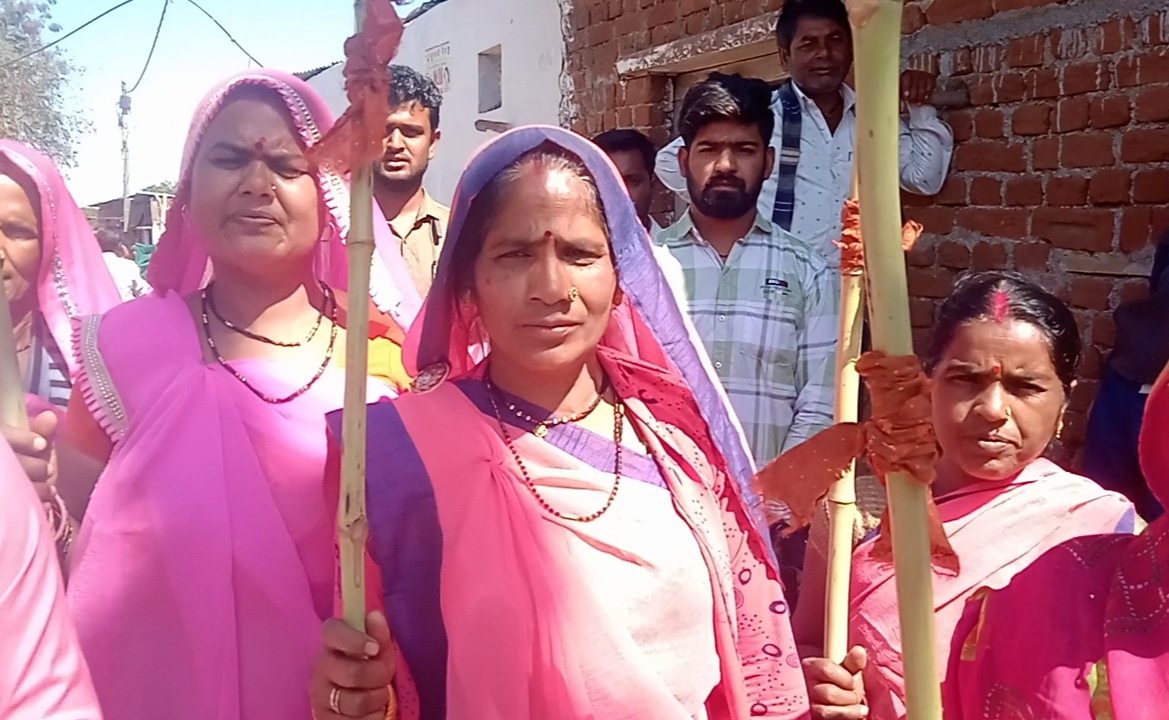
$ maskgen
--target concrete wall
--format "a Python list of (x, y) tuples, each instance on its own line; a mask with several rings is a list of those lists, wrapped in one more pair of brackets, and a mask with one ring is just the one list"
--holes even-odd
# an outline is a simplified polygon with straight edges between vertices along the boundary
[[(445, 0), (408, 22), (396, 62), (427, 74), (426, 51), (449, 42), (449, 86), (445, 91), (440, 125), (443, 135), (435, 160), (431, 165), (425, 182), (429, 191), (444, 204), (452, 200), (460, 174), (471, 154), (495, 133), (475, 129), (477, 119), (516, 125), (536, 123), (558, 125), (561, 118), (564, 54), (561, 7), (557, 0), (510, 0), (506, 2), (479, 0)], [(479, 113), (479, 54), (499, 46), (502, 58), (502, 107), (489, 112)], [(346, 106), (340, 64), (311, 79), (308, 83), (320, 92), (334, 112), (341, 112)]]
[[(919, 349), (933, 323), (938, 304), (962, 271), (1017, 268), (1068, 300), (1080, 322), (1086, 351), (1064, 434), (1065, 458), (1072, 461), (1084, 438), (1086, 413), (1094, 397), (1103, 362), (1115, 339), (1112, 311), (1119, 303), (1145, 294), (1154, 240), (1169, 227), (1169, 14), (1165, 0), (906, 0), (903, 57), (939, 69), (943, 80), (960, 79), (970, 87), (971, 107), (947, 114), (958, 140), (951, 177), (937, 198), (905, 197), (906, 215), (924, 223), (927, 232), (908, 258), (912, 316)], [(675, 86), (693, 72), (719, 67), (741, 67), (775, 51), (770, 34), (781, 0), (573, 0), (566, 24), (569, 66), (577, 89), (571, 101), (573, 129), (589, 134), (615, 127), (638, 126), (660, 143), (671, 137)], [(654, 210), (667, 214), (671, 203), (663, 196)]]

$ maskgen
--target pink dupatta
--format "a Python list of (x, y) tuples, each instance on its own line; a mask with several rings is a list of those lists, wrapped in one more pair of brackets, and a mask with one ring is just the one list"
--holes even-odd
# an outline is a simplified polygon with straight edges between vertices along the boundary
[[(128, 720), (309, 720), (310, 710), (307, 689), (319, 644), (320, 622), (331, 613), (334, 520), (323, 492), (326, 447), (324, 415), (342, 405), (344, 372), (331, 367), (309, 391), (287, 404), (264, 403), (220, 365), (204, 363), (200, 335), (182, 294), (198, 289), (208, 270), (207, 255), (184, 212), (197, 141), (233, 88), (248, 84), (277, 91), (306, 147), (314, 143), (333, 121), (309, 86), (283, 73), (256, 70), (233, 78), (209, 94), (193, 124), (177, 199), (151, 269), (156, 293), (80, 323), (83, 368), (78, 384), (89, 410), (114, 443), (111, 457), (93, 493), (75, 549), (68, 600), (100, 699), (110, 717)], [(341, 234), (347, 226), (345, 185), (325, 172), (317, 177), (325, 209), (317, 269), (323, 279), (341, 286), (346, 276)], [(265, 394), (284, 397), (306, 382), (300, 369), (265, 360), (242, 360), (231, 364)], [(390, 391), (372, 382), (370, 400)], [(407, 305), (393, 305), (406, 321)]]
[(86, 664), (66, 609), (56, 550), (42, 507), (11, 449), (4, 442), (0, 447), (0, 539), (0, 716), (8, 720), (100, 720), (101, 714)]
[(74, 340), (74, 321), (83, 316), (103, 313), (122, 302), (117, 288), (101, 255), (101, 249), (88, 222), (71, 195), (55, 163), (46, 156), (19, 142), (0, 139), (0, 155), (24, 172), (36, 187), (40, 196), (39, 212), (41, 227), (42, 260), (36, 285), (39, 310), (55, 343), (62, 353), (71, 376), (78, 371), (79, 358)]
[[(1137, 537), (1099, 536), (1078, 538), (1053, 549), (1016, 577), (1008, 587), (969, 603), (955, 636), (945, 693), (947, 720), (1013, 720), (1033, 717), (1048, 720), (1156, 720), (1165, 716), (1169, 700), (1169, 516), (1163, 516)], [(1169, 499), (1169, 368), (1165, 368), (1147, 401), (1140, 441), (1141, 467), (1152, 490), (1162, 503)]]
[[(1015, 479), (1005, 482), (983, 482), (938, 499), (938, 508), (945, 532), (963, 564), (958, 576), (934, 573), (935, 624), (940, 678), (944, 676), (952, 638), (967, 599), (980, 587), (1000, 588), (1047, 550), (1072, 537), (1115, 531), (1127, 517), (1135, 522), (1135, 510), (1123, 496), (1104, 490), (1091, 480), (1067, 472), (1042, 457), (1030, 463)], [(865, 690), (873, 719), (888, 720), (905, 717), (904, 679), (896, 593), (892, 566), (870, 559), (874, 540), (858, 546), (854, 556), (850, 627), (851, 643), (865, 646), (870, 656), (864, 676)]]
[[(418, 544), (407, 539), (385, 551), (388, 538), (415, 530), (379, 524), (401, 485), (409, 501), (432, 495), (420, 512), (396, 510), (416, 527), (435, 506), (441, 531), (439, 596), (442, 626), (432, 633), (447, 645), (445, 657), (431, 663), (445, 679), (419, 707), (410, 666), (413, 645), (431, 651), (435, 643), (417, 641), (417, 625), (397, 627), (407, 672), (398, 672), (403, 717), (503, 720), (570, 718), (674, 720), (688, 716), (631, 639), (622, 618), (605, 611), (596, 596), (605, 586), (582, 569), (578, 548), (634, 562), (638, 547), (621, 548), (622, 527), (604, 529), (605, 517), (595, 527), (559, 521), (542, 511), (525, 487), (497, 426), (450, 380), (425, 393), (405, 395), (370, 418), (371, 445), (402, 449), (394, 469), (384, 468), (391, 459), (371, 454), (369, 490), (374, 556), (381, 547), (390, 622), (403, 621), (393, 610), (412, 589), (393, 586), (394, 572), (413, 573), (428, 560), (399, 558), (395, 553)], [(752, 470), (742, 437), (697, 340), (670, 293), (620, 179), (603, 153), (580, 137), (558, 128), (528, 127), (509, 131), (485, 146), (470, 162), (456, 194), (449, 237), (424, 314), (408, 337), (407, 360), (427, 378), (442, 367), (454, 378), (481, 378), (482, 368), (475, 360), (489, 351), (473, 317), (460, 316), (460, 304), (451, 285), (451, 260), (472, 200), (489, 180), (527, 151), (550, 142), (582, 158), (600, 189), (625, 299), (614, 313), (601, 347), (602, 362), (662, 473), (676, 513), (699, 550), (690, 569), (710, 584), (711, 625), (717, 657), (717, 684), (701, 712), (715, 720), (750, 717), (804, 718), (809, 706), (778, 576), (763, 534), (758, 530), (757, 500), (743, 494)], [(538, 484), (578, 487), (574, 472), (590, 478), (604, 474), (542, 446), (533, 436), (516, 439), (530, 477)], [(418, 457), (422, 482), (406, 469)], [(396, 416), (399, 429), (390, 429), (387, 414)], [(458, 453), (446, 441), (458, 437)]]

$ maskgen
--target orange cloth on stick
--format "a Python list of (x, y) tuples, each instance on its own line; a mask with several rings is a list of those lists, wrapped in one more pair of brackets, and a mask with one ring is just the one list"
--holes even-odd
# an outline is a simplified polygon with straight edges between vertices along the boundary
[[(850, 423), (834, 425), (784, 454), (760, 471), (755, 479), (757, 489), (768, 498), (782, 502), (791, 510), (793, 528), (806, 526), (814, 516), (816, 502), (826, 494), (831, 484), (840, 479), (853, 459), (864, 454), (883, 483), (890, 472), (903, 472), (918, 482), (928, 485), (934, 481), (938, 448), (932, 426), (929, 382), (916, 356), (891, 357), (879, 352), (868, 352), (858, 360), (857, 371), (865, 379), (872, 398), (873, 418), (865, 423)], [(958, 560), (945, 535), (931, 495), (928, 501), (931, 553), (935, 566), (953, 572), (958, 572)], [(883, 521), (873, 556), (891, 561), (891, 542), (887, 530), (888, 523)]]
[(389, 113), (389, 64), (396, 54), (402, 37), (403, 27), (391, 0), (368, 0), (365, 19), (361, 30), (345, 42), (346, 62), (343, 73), (350, 106), (320, 143), (309, 150), (310, 160), (319, 165), (327, 165), (344, 174), (383, 156), (386, 119)]
[[(840, 270), (843, 275), (862, 275), (864, 271), (864, 251), (861, 231), (860, 208), (858, 199), (846, 199), (842, 214), (843, 227), (841, 240), (834, 242), (841, 251), (841, 259)], [(920, 223), (910, 220), (902, 227), (902, 247), (905, 252), (910, 251), (924, 230)]]

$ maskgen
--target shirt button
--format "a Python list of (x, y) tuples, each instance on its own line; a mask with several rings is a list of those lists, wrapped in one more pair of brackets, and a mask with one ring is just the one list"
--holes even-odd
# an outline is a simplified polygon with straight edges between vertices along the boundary
[(721, 369), (722, 368), (722, 364), (719, 360), (714, 363), (714, 367), (717, 369)]
[(726, 315), (724, 314), (720, 314), (719, 317), (719, 321), (721, 322), (725, 322), (726, 320)]

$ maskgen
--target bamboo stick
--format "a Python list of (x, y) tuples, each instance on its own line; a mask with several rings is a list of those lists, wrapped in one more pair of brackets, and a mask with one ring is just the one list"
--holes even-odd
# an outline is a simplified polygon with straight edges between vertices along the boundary
[[(862, 224), (870, 301), (869, 309), (874, 348), (894, 357), (913, 354), (904, 253), (902, 249), (898, 158), (900, 94), (899, 89), (902, 0), (847, 0), (854, 35), (855, 53), (859, 194), (863, 209)], [(942, 716), (935, 643), (934, 612), (927, 506), (928, 488), (902, 473), (891, 473), (887, 479), (889, 511), (904, 663), (908, 720), (941, 720)]]
[[(341, 590), (344, 620), (356, 629), (365, 631), (365, 592), (364, 551), (368, 534), (365, 491), (366, 467), (367, 382), (370, 268), (374, 250), (373, 217), (373, 166), (366, 165), (351, 172), (350, 228), (347, 243), (349, 270), (342, 450), (341, 492), (338, 514)], [(356, 28), (359, 33), (365, 17), (365, 1), (357, 0), (355, 4)]]
[[(848, 651), (848, 629), (851, 564), (856, 511), (855, 460), (841, 478), (830, 487), (827, 497), (829, 516), (829, 538), (825, 602), (824, 655), (833, 662), (842, 663)], [(834, 422), (838, 424), (857, 422), (860, 381), (855, 365), (861, 350), (863, 319), (863, 299), (864, 277), (862, 272), (842, 272), (840, 319), (837, 353)], [(857, 197), (857, 172), (854, 160), (852, 197)]]
[(0, 286), (0, 424), (28, 430), (28, 417), (14, 336), (14, 328), (6, 295)]

